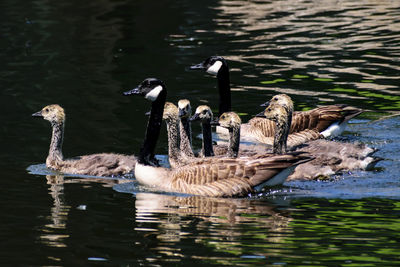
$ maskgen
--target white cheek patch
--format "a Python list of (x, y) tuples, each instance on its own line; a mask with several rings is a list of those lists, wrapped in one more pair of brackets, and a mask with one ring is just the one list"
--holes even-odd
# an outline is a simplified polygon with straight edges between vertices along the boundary
[(217, 61), (211, 66), (207, 69), (207, 73), (214, 75), (217, 75), (219, 71), (223, 64), (222, 62), (218, 60), (219, 61)]
[(163, 89), (162, 86), (158, 85), (160, 86), (158, 86), (154, 88), (148, 93), (145, 96), (145, 98), (151, 101), (155, 101), (162, 90)]

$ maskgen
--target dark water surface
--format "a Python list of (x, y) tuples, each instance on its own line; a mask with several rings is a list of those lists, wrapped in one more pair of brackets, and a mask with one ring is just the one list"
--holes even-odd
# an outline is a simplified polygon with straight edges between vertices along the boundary
[[(0, 155), (0, 203), (2, 213), (0, 223), (0, 265), (130, 265), (223, 264), (383, 266), (400, 265), (400, 117), (395, 116), (400, 112), (400, 2), (395, 0), (313, 1), (148, 1), (107, 0), (71, 1), (18, 1), (3, 0), (0, 4), (0, 135), (2, 147)], [(51, 129), (47, 122), (31, 118), (31, 114), (48, 104), (57, 103), (66, 108), (67, 118), (64, 151), (66, 157), (99, 152), (134, 153), (138, 151), (144, 134), (149, 103), (142, 99), (122, 97), (122, 92), (135, 86), (146, 77), (159, 77), (167, 83), (169, 100), (174, 102), (183, 97), (191, 99), (193, 107), (205, 102), (215, 108), (218, 102), (215, 79), (201, 73), (188, 71), (187, 67), (215, 54), (225, 56), (231, 68), (233, 110), (240, 112), (244, 120), (259, 112), (258, 106), (277, 92), (289, 93), (295, 101), (296, 109), (308, 109), (322, 104), (343, 103), (369, 110), (350, 124), (342, 139), (352, 142), (361, 141), (380, 149), (377, 155), (384, 158), (373, 171), (340, 174), (332, 181), (308, 182), (292, 182), (252, 199), (219, 199), (162, 194), (145, 190), (129, 179), (100, 179), (89, 177), (64, 177), (52, 172), (44, 172), (42, 165), (47, 154)], [(164, 129), (156, 153), (167, 154)]]

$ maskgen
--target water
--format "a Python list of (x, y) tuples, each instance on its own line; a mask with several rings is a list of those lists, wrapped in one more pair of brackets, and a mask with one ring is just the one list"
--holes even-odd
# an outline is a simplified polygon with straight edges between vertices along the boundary
[[(80, 1), (54, 2), (38, 1), (2, 1), (0, 23), (0, 108), (0, 136), (2, 143), (0, 158), (0, 201), (2, 212), (0, 227), (0, 263), (4, 265), (180, 265), (194, 264), (239, 265), (396, 265), (400, 264), (399, 225), (400, 204), (399, 149), (399, 125), (400, 97), (398, 77), (400, 66), (400, 3), (396, 1), (332, 1), (159, 1), (153, 4), (146, 1)], [(57, 103), (66, 108), (67, 120), (63, 155), (70, 156), (101, 152), (133, 153), (138, 151), (143, 137), (149, 103), (140, 98), (122, 96), (122, 92), (135, 86), (146, 77), (159, 77), (168, 85), (168, 99), (174, 102), (183, 97), (191, 99), (193, 107), (205, 103), (217, 108), (216, 80), (202, 73), (189, 71), (187, 67), (215, 54), (222, 55), (228, 60), (231, 70), (233, 108), (246, 120), (260, 111), (257, 107), (276, 93), (289, 93), (294, 100), (296, 109), (305, 110), (321, 104), (346, 103), (368, 111), (351, 122), (342, 139), (352, 142), (361, 141), (380, 149), (377, 155), (384, 158), (373, 171), (340, 174), (331, 181), (309, 182), (291, 182), (249, 199), (217, 199), (150, 192), (128, 179), (102, 179), (91, 177), (64, 176), (42, 168), (48, 150), (50, 127), (47, 122), (31, 118), (31, 114), (48, 104)], [(157, 152), (161, 155), (166, 154), (166, 136), (162, 133)]]

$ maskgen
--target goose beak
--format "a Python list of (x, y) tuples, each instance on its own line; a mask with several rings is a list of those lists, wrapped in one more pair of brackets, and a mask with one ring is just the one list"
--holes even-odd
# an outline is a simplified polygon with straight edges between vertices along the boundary
[(42, 111), (38, 111), (38, 112), (32, 114), (32, 117), (43, 117), (42, 113), (40, 112)]
[(261, 107), (265, 107), (269, 106), (270, 102), (271, 101), (268, 101), (260, 105)]
[(203, 64), (204, 63), (200, 63), (195, 65), (190, 66), (190, 68), (188, 69), (193, 70), (202, 70), (206, 69)]
[(265, 114), (264, 116), (264, 111), (261, 112), (254, 116), (257, 117), (266, 118)]
[(218, 120), (214, 120), (209, 123), (213, 126), (220, 126), (220, 124)]
[(197, 113), (196, 113), (191, 117), (190, 117), (189, 121), (195, 121), (200, 120), (199, 114)]
[(127, 96), (130, 95), (140, 95), (140, 92), (138, 87), (136, 88), (135, 88), (131, 90), (124, 92), (123, 91), (123, 95)]
[(182, 117), (186, 115), (186, 113), (183, 109), (179, 109), (179, 111), (178, 116), (181, 117)]

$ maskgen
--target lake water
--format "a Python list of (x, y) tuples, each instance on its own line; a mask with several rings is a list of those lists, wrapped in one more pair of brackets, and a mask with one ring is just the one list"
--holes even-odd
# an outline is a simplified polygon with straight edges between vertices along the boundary
[[(0, 203), (2, 211), (0, 223), (0, 265), (110, 265), (114, 266), (211, 264), (218, 265), (298, 265), (387, 266), (400, 264), (400, 154), (400, 81), (400, 1), (388, 0), (336, 1), (332, 0), (246, 1), (129, 1), (125, 0), (53, 1), (3, 1), (0, 5), (0, 108), (0, 136), (2, 143), (0, 158)], [(138, 153), (144, 134), (149, 103), (139, 98), (122, 96), (122, 92), (132, 88), (149, 76), (166, 81), (169, 101), (176, 102), (181, 98), (189, 98), (194, 106), (205, 103), (217, 109), (216, 78), (186, 69), (211, 55), (223, 55), (228, 61), (231, 71), (233, 109), (246, 121), (261, 110), (257, 107), (278, 92), (290, 94), (297, 110), (306, 110), (322, 104), (345, 103), (367, 111), (352, 121), (341, 139), (351, 142), (363, 142), (379, 149), (376, 155), (384, 158), (374, 170), (339, 174), (330, 181), (290, 182), (253, 198), (239, 199), (219, 199), (150, 192), (129, 179), (101, 179), (93, 177), (64, 176), (43, 169), (49, 146), (50, 128), (48, 122), (31, 118), (31, 114), (48, 104), (59, 103), (68, 113), (63, 154), (68, 157), (99, 152)], [(167, 152), (165, 128), (163, 128), (157, 151), (162, 159)]]

